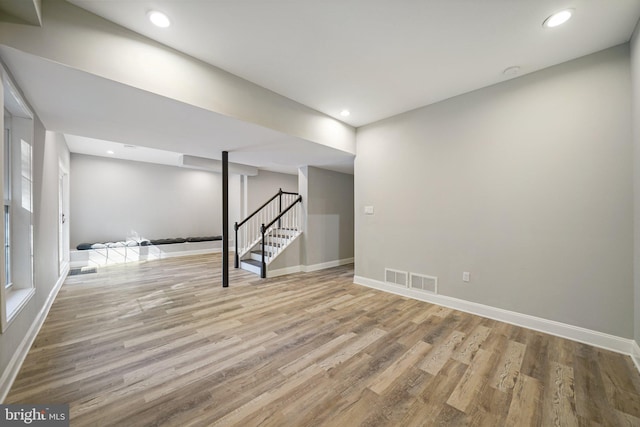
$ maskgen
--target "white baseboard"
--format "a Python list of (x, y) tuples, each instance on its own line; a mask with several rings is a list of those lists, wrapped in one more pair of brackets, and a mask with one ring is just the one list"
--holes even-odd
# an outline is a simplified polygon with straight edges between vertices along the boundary
[(301, 265), (293, 266), (275, 270), (267, 270), (267, 276), (270, 278), (276, 277), (284, 275), (302, 272), (306, 273), (344, 265), (353, 263), (355, 258), (348, 258), (346, 259), (336, 260), (307, 266)]
[(350, 258), (344, 259), (339, 260), (331, 261), (323, 263), (305, 266), (302, 266), (302, 272), (311, 272), (329, 268), (350, 264), (354, 262), (354, 257)]
[(69, 272), (69, 265), (67, 264), (47, 298), (43, 306), (34, 319), (29, 329), (16, 349), (0, 379), (0, 403), (4, 402), (26, 357), (42, 326), (57, 295)]
[(268, 278), (272, 278), (290, 274), (302, 272), (302, 265), (298, 265), (296, 266), (288, 267), (275, 270), (269, 270), (267, 267), (267, 276)]
[(632, 341), (632, 348), (631, 357), (637, 369), (640, 371), (640, 347), (636, 341)]
[(390, 284), (380, 281), (359, 276), (354, 276), (354, 283), (403, 296), (447, 307), (461, 311), (515, 325), (579, 342), (631, 356), (640, 371), (640, 349), (635, 341), (596, 331), (559, 322), (476, 303), (442, 295), (428, 294), (399, 286)]

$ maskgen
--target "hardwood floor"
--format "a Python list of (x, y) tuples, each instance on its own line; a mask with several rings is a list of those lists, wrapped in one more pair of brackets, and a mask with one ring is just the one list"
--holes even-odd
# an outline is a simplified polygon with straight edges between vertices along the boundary
[(640, 377), (629, 357), (499, 322), (351, 284), (354, 271), (350, 266), (263, 280), (242, 271), (231, 269), (231, 288), (220, 287), (220, 255), (207, 255), (100, 268), (97, 273), (69, 277), (60, 291), (5, 403), (70, 403), (71, 426), (229, 426), (346, 426), (369, 425), (402, 426), (434, 425), (523, 426), (640, 425)]

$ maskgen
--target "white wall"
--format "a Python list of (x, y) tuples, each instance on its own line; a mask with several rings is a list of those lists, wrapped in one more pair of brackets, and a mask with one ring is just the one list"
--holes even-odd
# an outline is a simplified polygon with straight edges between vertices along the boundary
[(634, 177), (634, 338), (636, 343), (640, 343), (640, 118), (640, 22), (634, 33), (630, 44), (631, 48), (631, 64), (632, 98), (633, 153)]
[(38, 308), (42, 307), (59, 277), (58, 236), (58, 216), (59, 212), (58, 189), (58, 180), (60, 163), (68, 169), (70, 162), (70, 154), (63, 135), (54, 132), (48, 131), (37, 121), (33, 156), (34, 162), (34, 251), (36, 302)]
[[(48, 131), (46, 133), (45, 145), (49, 150), (56, 146), (56, 150), (59, 154), (59, 161), (55, 172), (49, 169), (46, 173), (47, 177), (55, 173), (57, 178), (56, 183), (55, 190), (59, 198), (59, 176), (61, 167), (68, 177), (71, 165), (71, 155), (67, 146), (67, 143), (64, 135), (56, 132)], [(62, 247), (64, 247), (64, 243), (69, 246), (70, 235), (69, 218), (70, 211), (69, 198), (69, 183), (67, 180), (67, 196), (66, 205), (63, 209), (65, 215), (66, 231), (67, 235), (65, 240), (64, 236)], [(46, 219), (50, 222), (46, 225), (47, 230), (53, 228), (57, 229), (58, 225), (59, 216), (59, 203), (56, 207), (56, 215), (55, 220), (52, 215)], [(68, 264), (69, 258), (69, 248), (67, 246), (64, 259)], [(47, 183), (52, 186), (46, 191), (52, 191), (53, 183)], [(53, 162), (47, 166), (53, 170)], [(40, 199), (34, 195), (35, 201)], [(55, 201), (58, 202), (57, 196)], [(59, 240), (59, 235), (56, 240)]]
[[(633, 337), (633, 210), (629, 46), (624, 45), (425, 107), (358, 129), (355, 169), (356, 221), (356, 276), (384, 281), (384, 267), (437, 276), (441, 294), (627, 338)], [(363, 207), (373, 205), (376, 214), (364, 216)], [(462, 280), (463, 271), (471, 272), (471, 283), (465, 284)]]

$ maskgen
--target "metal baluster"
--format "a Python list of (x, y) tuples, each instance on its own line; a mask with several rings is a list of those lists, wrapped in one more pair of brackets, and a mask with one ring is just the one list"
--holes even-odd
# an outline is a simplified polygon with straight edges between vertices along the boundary
[(235, 238), (234, 239), (235, 248), (234, 259), (234, 268), (239, 268), (239, 258), (238, 254), (239, 250), (238, 233), (238, 222), (235, 222), (234, 225)]
[(266, 271), (265, 250), (265, 231), (264, 224), (262, 224), (261, 229), (261, 238), (262, 236), (261, 245), (262, 252), (261, 261), (261, 278), (266, 278)]

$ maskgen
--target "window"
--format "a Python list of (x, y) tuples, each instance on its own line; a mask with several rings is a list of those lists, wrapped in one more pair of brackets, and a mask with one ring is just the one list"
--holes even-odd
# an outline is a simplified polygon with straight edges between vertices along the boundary
[(21, 180), (22, 208), (32, 213), (32, 172), (31, 168), (32, 162), (32, 158), (31, 145), (25, 141), (21, 139)]

